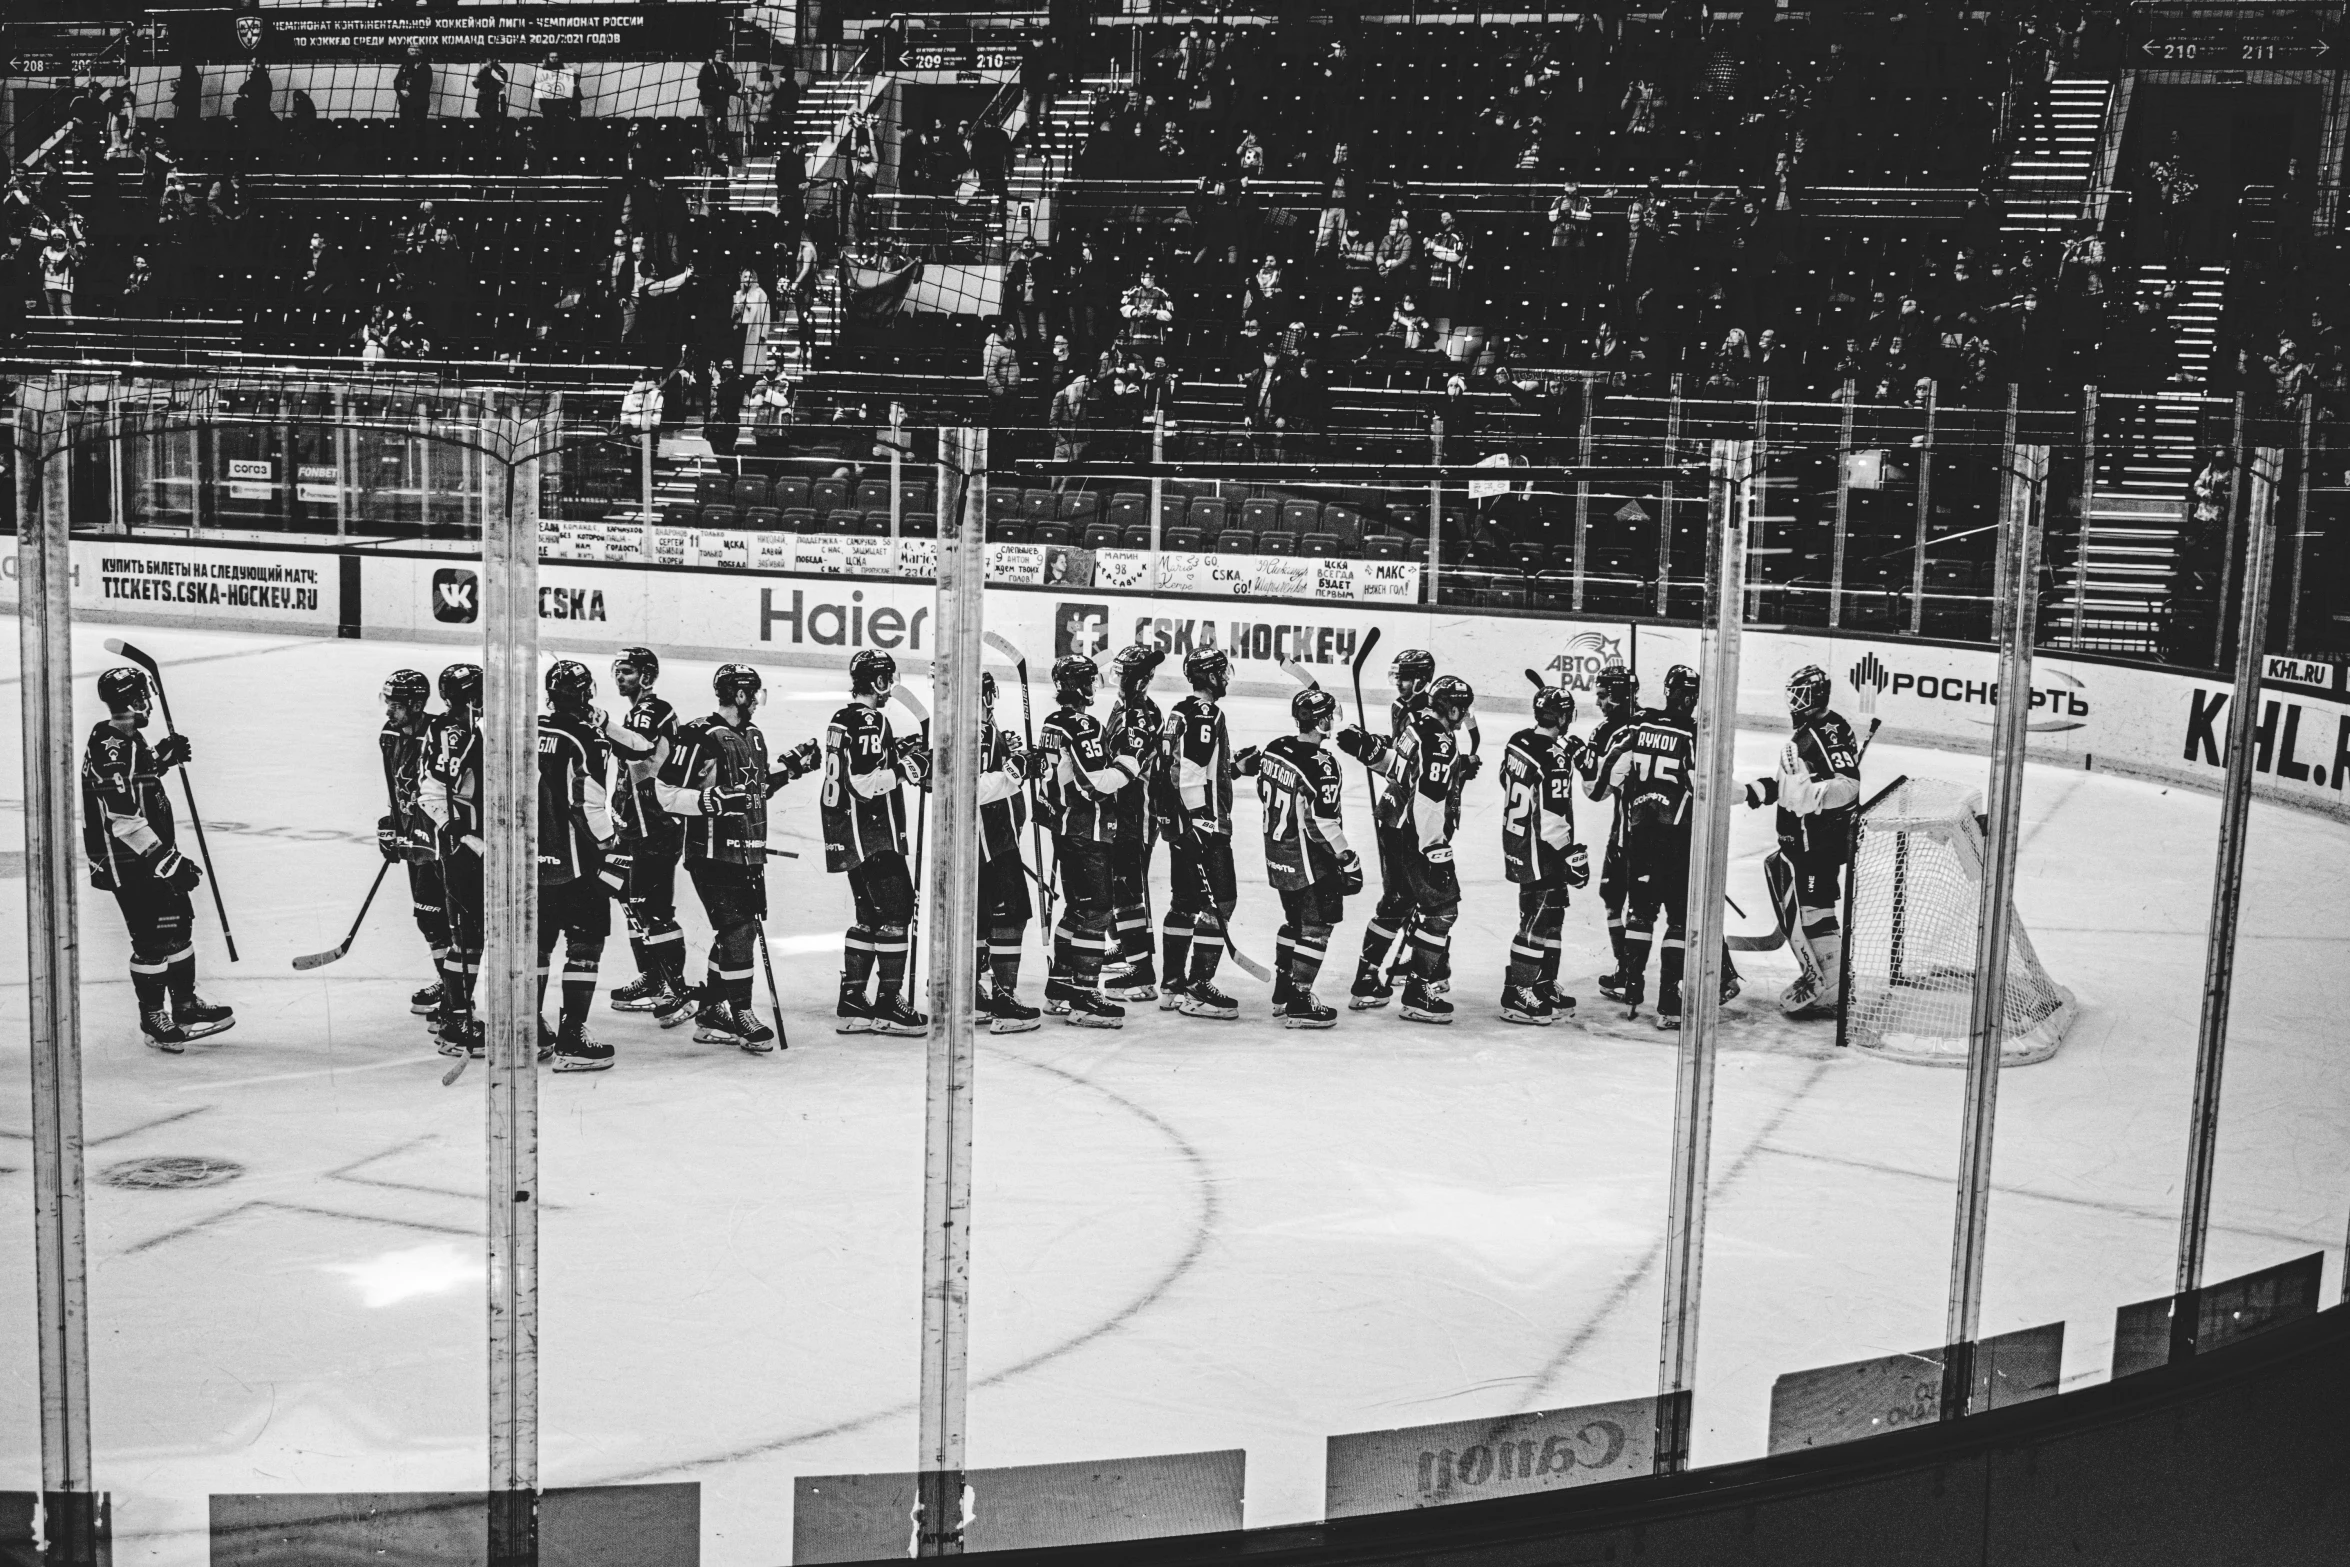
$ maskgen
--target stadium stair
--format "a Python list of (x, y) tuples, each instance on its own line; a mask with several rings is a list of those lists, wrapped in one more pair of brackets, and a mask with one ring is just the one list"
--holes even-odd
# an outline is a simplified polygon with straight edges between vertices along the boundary
[[(1051, 197), (1077, 164), (1095, 125), (1095, 107), (1102, 93), (1123, 87), (1123, 80), (1104, 75), (1082, 79), (1070, 90), (1058, 94), (1045, 105), (1044, 123), (1034, 135), (1025, 136), (1016, 144), (1014, 164), (1008, 180), (1009, 205), (1007, 242), (1030, 236), (1045, 244), (1053, 238)], [(1018, 210), (1024, 205), (1034, 206), (1034, 224), (1022, 223)]]
[[(2171, 583), (2189, 487), (2195, 469), (2202, 408), (2199, 393), (2207, 381), (2227, 275), (2225, 266), (2204, 266), (2182, 276), (2170, 316), (2182, 384), (2177, 395), (2164, 400), (2156, 416), (2153, 457), (2135, 454), (2122, 465), (2117, 483), (2101, 475), (2090, 492), (2081, 545), (2057, 613), (2068, 629), (2079, 606), (2079, 646), (2122, 652), (2155, 652), (2160, 610)], [(2170, 284), (2168, 268), (2149, 264), (2140, 269), (2138, 288), (2157, 292)], [(2101, 413), (2101, 431), (2115, 429), (2115, 420)]]
[(2113, 97), (2113, 84), (2103, 79), (2058, 79), (2051, 84), (2048, 102), (2018, 138), (2001, 174), (2002, 233), (2043, 233), (2063, 230), (2080, 215), (2090, 191), (2101, 148), (2105, 123)]

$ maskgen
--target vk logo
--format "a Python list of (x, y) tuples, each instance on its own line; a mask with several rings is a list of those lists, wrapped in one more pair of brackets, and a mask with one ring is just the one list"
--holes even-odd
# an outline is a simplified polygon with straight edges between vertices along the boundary
[(440, 568), (435, 571), (432, 586), (432, 612), (436, 620), (447, 623), (471, 624), (479, 617), (478, 578), (474, 571), (458, 568)]

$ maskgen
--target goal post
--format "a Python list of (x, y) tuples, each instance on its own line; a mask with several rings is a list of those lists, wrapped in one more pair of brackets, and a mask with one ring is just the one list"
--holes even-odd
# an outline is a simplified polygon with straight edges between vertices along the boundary
[[(1849, 896), (1843, 1041), (1856, 1048), (1892, 1060), (1960, 1068), (1967, 1064), (1971, 1000), (1977, 962), (1982, 880), (1986, 872), (1986, 832), (1980, 792), (1940, 779), (1903, 777), (1873, 798), (1857, 817)], [(2046, 972), (2022, 921), (2010, 908), (2007, 947), (2008, 969), (1998, 1022), (2002, 1066), (2028, 1065), (2054, 1055), (2075, 1015), (2075, 998)]]

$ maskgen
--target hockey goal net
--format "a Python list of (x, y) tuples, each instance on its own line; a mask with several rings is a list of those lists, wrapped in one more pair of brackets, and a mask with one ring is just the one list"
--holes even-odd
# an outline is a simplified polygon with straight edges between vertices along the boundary
[[(1978, 791), (1939, 779), (1902, 778), (1870, 801), (1859, 815), (1852, 866), (1843, 1042), (1895, 1060), (1962, 1067), (1966, 1064), (1985, 860), (1985, 836)], [(2001, 1027), (2002, 1065), (2037, 1063), (2055, 1053), (2074, 1015), (2074, 999), (2043, 967), (2020, 917), (2010, 910), (2007, 978)]]

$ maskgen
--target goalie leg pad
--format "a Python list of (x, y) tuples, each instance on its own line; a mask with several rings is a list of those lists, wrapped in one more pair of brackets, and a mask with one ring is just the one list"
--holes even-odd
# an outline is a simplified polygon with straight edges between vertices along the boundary
[(1790, 992), (1803, 991), (1806, 1005), (1821, 989), (1822, 968), (1820, 957), (1812, 943), (1803, 907), (1799, 901), (1797, 868), (1782, 849), (1767, 856), (1763, 867), (1776, 918), (1802, 973)]

